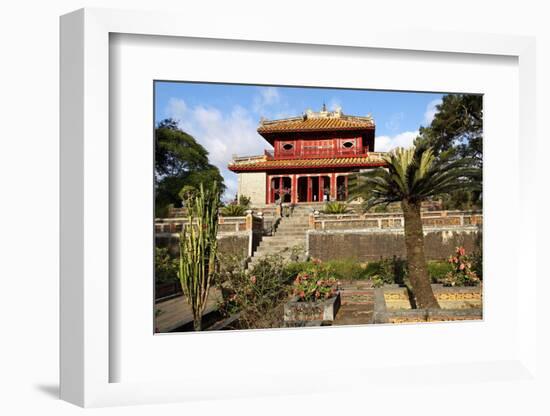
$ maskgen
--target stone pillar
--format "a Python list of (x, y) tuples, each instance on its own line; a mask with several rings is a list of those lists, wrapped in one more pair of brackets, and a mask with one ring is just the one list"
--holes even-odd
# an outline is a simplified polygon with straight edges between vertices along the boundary
[(245, 223), (246, 227), (245, 227), (247, 231), (250, 230), (252, 230), (253, 226), (253, 221), (252, 212), (249, 210), (248, 210), (245, 217)]
[(309, 228), (311, 229), (315, 229), (315, 217), (314, 213), (310, 213), (309, 216)]

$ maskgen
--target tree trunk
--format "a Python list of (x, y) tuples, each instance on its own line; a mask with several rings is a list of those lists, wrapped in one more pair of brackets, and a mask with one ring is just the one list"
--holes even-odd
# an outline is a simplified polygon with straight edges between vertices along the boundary
[(405, 242), (407, 255), (408, 269), (408, 275), (416, 301), (417, 308), (440, 308), (433, 292), (427, 270), (424, 249), (424, 240), (423, 229), (420, 212), (420, 202), (416, 203), (412, 203), (408, 201), (401, 201), (404, 217)]
[(199, 316), (194, 316), (193, 324), (194, 326), (194, 331), (201, 331), (202, 329), (202, 317), (200, 313)]

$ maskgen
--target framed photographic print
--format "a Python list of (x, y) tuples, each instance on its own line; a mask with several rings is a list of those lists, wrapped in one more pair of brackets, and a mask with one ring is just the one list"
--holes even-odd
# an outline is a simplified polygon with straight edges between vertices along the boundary
[[(536, 313), (535, 218), (525, 213), (532, 201), (527, 143), (534, 144), (534, 40), (527, 38), (473, 34), (434, 34), (375, 30), (342, 32), (328, 40), (319, 30), (306, 34), (294, 29), (281, 33), (269, 25), (237, 37), (228, 26), (180, 25), (181, 15), (84, 9), (62, 17), (61, 24), (61, 242), (61, 396), (83, 407), (267, 395), (371, 391), (373, 406), (381, 406), (389, 387), (403, 395), (420, 386), (441, 389), (438, 400), (445, 400), (445, 383), (495, 384), (506, 380), (510, 390), (527, 381), (535, 386)], [(513, 217), (518, 227), (507, 227)]]

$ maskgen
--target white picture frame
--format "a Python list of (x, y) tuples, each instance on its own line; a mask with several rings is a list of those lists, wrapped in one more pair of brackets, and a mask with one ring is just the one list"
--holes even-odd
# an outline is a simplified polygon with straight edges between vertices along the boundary
[[(83, 9), (61, 17), (61, 26), (61, 318), (60, 358), (61, 362), (61, 398), (82, 407), (182, 401), (215, 398), (252, 397), (256, 395), (317, 393), (347, 390), (355, 391), (400, 380), (399, 389), (453, 382), (474, 383), (506, 381), (519, 392), (527, 382), (534, 391), (541, 386), (541, 375), (537, 373), (536, 219), (529, 207), (536, 204), (533, 182), (529, 180), (529, 154), (536, 148), (535, 67), (535, 42), (533, 38), (512, 36), (463, 33), (438, 33), (406, 30), (362, 28), (360, 32), (353, 28), (335, 33), (313, 28), (307, 31), (291, 27), (282, 32), (277, 25), (239, 25), (238, 33), (231, 21), (210, 26), (198, 19), (189, 19), (179, 14), (95, 9)], [(518, 60), (519, 109), (518, 156), (518, 203), (512, 208), (518, 217), (515, 265), (522, 264), (522, 285), (516, 288), (514, 310), (516, 323), (513, 327), (515, 344), (508, 356), (492, 361), (441, 361), (437, 364), (420, 362), (415, 365), (350, 367), (316, 371), (298, 380), (284, 373), (262, 372), (261, 365), (243, 364), (243, 376), (229, 386), (219, 380), (208, 379), (200, 372), (164, 380), (153, 377), (139, 381), (113, 381), (111, 368), (120, 357), (112, 347), (111, 312), (117, 308), (110, 293), (113, 289), (109, 281), (113, 260), (110, 256), (110, 228), (113, 224), (110, 209), (110, 174), (114, 169), (109, 146), (110, 133), (110, 34), (118, 34), (280, 43), (282, 49), (287, 45), (329, 45), (335, 48), (367, 48), (391, 51), (430, 52), (441, 54), (487, 55), (512, 57)], [(318, 336), (319, 332), (307, 331), (307, 335), (300, 335), (301, 341)], [(347, 328), (326, 336), (334, 338), (355, 329)], [(250, 333), (236, 334), (243, 344)], [(487, 391), (488, 396), (498, 397), (496, 391)], [(176, 342), (165, 336), (164, 343)], [(333, 377), (331, 383), (325, 383), (326, 377)], [(452, 372), (452, 378), (441, 375)]]

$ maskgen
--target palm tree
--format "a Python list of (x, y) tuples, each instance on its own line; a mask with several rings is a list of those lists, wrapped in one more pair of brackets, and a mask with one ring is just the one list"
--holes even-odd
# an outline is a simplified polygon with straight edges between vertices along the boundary
[(384, 156), (386, 164), (385, 168), (379, 168), (359, 174), (351, 184), (351, 199), (363, 197), (367, 209), (377, 205), (387, 205), (394, 202), (400, 202), (404, 217), (405, 241), (408, 265), (408, 274), (418, 308), (440, 308), (433, 293), (428, 275), (424, 251), (424, 237), (420, 211), (423, 200), (461, 189), (481, 190), (481, 170), (468, 158), (451, 160), (448, 153), (436, 157), (432, 149), (422, 144), (407, 149), (398, 148)]

